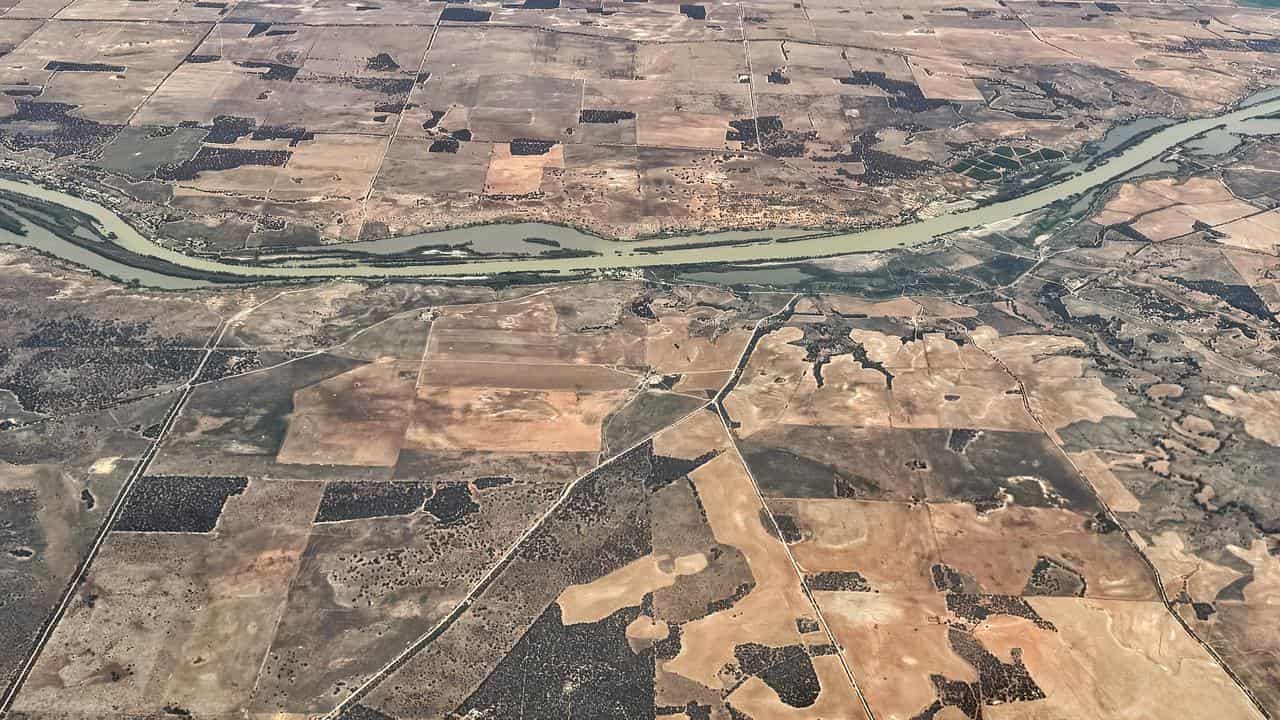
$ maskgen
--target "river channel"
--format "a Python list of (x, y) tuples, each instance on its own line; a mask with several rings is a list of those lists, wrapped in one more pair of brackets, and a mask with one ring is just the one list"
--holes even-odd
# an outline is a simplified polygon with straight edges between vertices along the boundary
[[(364, 242), (312, 247), (258, 263), (236, 263), (186, 254), (152, 242), (108, 208), (88, 200), (22, 180), (0, 179), (0, 194), (39, 201), (91, 218), (101, 239), (73, 241), (29, 222), (23, 234), (0, 229), (0, 242), (26, 246), (107, 275), (153, 287), (176, 289), (226, 282), (343, 277), (374, 278), (483, 278), (509, 273), (535, 273), (553, 279), (597, 270), (809, 259), (903, 247), (925, 242), (942, 235), (1007, 220), (1080, 195), (1147, 164), (1170, 149), (1194, 141), (1222, 146), (1235, 136), (1280, 134), (1280, 119), (1268, 117), (1280, 113), (1280, 93), (1271, 91), (1255, 96), (1236, 110), (1218, 116), (1164, 125), (1146, 121), (1145, 133), (1133, 142), (1134, 133), (1118, 135), (1132, 143), (1108, 153), (1104, 161), (1069, 164), (1057, 182), (1014, 198), (897, 226), (849, 232), (820, 234), (800, 229), (713, 233), (634, 241), (609, 240), (575, 229), (542, 223), (492, 224)], [(488, 252), (524, 247), (529, 256), (498, 259), (454, 259), (447, 249), (462, 245)], [(555, 248), (579, 254), (572, 257), (538, 257), (538, 249)], [(116, 246), (98, 251), (105, 242)], [(394, 254), (397, 264), (385, 263)]]

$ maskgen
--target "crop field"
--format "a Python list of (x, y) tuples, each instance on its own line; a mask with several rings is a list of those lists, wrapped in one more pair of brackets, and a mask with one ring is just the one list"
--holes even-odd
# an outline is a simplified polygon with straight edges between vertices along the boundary
[[(610, 236), (775, 226), (855, 227), (891, 223), (933, 207), (976, 202), (1038, 180), (1099, 139), (1109, 124), (1143, 113), (1179, 117), (1211, 113), (1239, 98), (1276, 69), (1272, 19), (1266, 10), (1141, 3), (981, 2), (960, 7), (928, 2), (891, 5), (756, 0), (745, 4), (536, 0), (518, 4), (480, 0), (464, 3), (208, 2), (141, 0), (120, 8), (101, 0), (50, 3), (27, 0), (1, 14), (0, 151), (7, 162), (127, 202), (138, 223), (188, 251), (227, 253), (375, 238), (498, 220), (543, 220), (580, 226)], [(1137, 230), (1163, 238), (1187, 225), (1174, 200), (1131, 216)], [(1267, 242), (1266, 220), (1244, 217), (1228, 233), (1243, 248)]]
[[(887, 250), (828, 257), (535, 276), (202, 283), (173, 292), (86, 272), (73, 256), (0, 246), (0, 715), (15, 720), (543, 720), (1141, 720), (1171, 717), (1273, 720), (1280, 713), (1280, 127), (1272, 116), (1248, 136), (1212, 129), (1111, 181), (1017, 217)], [(0, 0), (0, 160), (6, 173), (84, 192), (168, 248), (242, 264), (356, 262), (360, 240), (388, 240), (387, 264), (588, 252), (550, 238), (403, 241), (389, 236), (480, 222), (545, 220), (616, 236), (732, 228), (834, 228), (922, 219), (1023, 192), (1105, 156), (1124, 134), (1216, 112), (1278, 81), (1280, 35), (1273, 9), (1188, 2), (800, 2), (277, 0)], [(14, 242), (45, 233), (108, 248), (107, 229), (0, 191), (0, 225)]]
[[(1223, 168), (1119, 184), (1102, 192), (1084, 217), (1037, 240), (1037, 214), (996, 230), (967, 230), (922, 250), (797, 265), (849, 288), (886, 269), (925, 292), (728, 289), (654, 278), (499, 288), (354, 282), (202, 290), (171, 297), (53, 270), (53, 261), (4, 255), (4, 348), (1, 494), (9, 510), (0, 580), (9, 593), (0, 668), (17, 689), (11, 713), (20, 718), (178, 715), (269, 718), (617, 717), (622, 718), (1156, 718), (1170, 702), (1199, 717), (1258, 718), (1279, 711), (1280, 639), (1271, 631), (1280, 599), (1273, 523), (1280, 408), (1275, 247), (1233, 243), (1229, 229), (1274, 211), (1259, 179), (1267, 142), (1243, 145)], [(938, 267), (970, 284), (941, 292)], [(49, 371), (75, 362), (103, 369), (91, 375)]]

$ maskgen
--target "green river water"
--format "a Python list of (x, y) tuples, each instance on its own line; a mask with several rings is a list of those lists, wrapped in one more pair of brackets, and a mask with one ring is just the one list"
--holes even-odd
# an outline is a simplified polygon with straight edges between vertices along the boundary
[[(1133, 125), (1148, 133), (1097, 163), (1076, 163), (1058, 182), (1011, 199), (898, 226), (822, 235), (801, 229), (717, 233), (625, 242), (606, 239), (571, 228), (537, 223), (486, 225), (357, 243), (303, 249), (257, 264), (227, 262), (184, 254), (151, 241), (109, 209), (86, 199), (21, 180), (0, 179), (0, 192), (53, 204), (89, 217), (110, 241), (134, 257), (152, 259), (151, 268), (96, 253), (92, 243), (75, 243), (28, 222), (25, 235), (0, 229), (0, 242), (26, 246), (102, 273), (153, 287), (176, 289), (209, 285), (217, 275), (223, 280), (248, 282), (277, 279), (352, 278), (485, 278), (507, 273), (537, 273), (552, 279), (600, 270), (809, 259), (911, 246), (956, 231), (1007, 220), (1087, 192), (1131, 172), (1181, 144), (1226, 147), (1234, 136), (1280, 134), (1280, 120), (1266, 117), (1280, 113), (1280, 93), (1270, 91), (1253, 97), (1241, 107), (1219, 116), (1176, 123), (1142, 121), (1118, 130), (1111, 142), (1118, 144), (1137, 135)], [(439, 246), (465, 244), (482, 252), (527, 252), (529, 256), (503, 259), (453, 259)], [(537, 257), (548, 240), (564, 249), (594, 253), (583, 257)], [(164, 264), (186, 269), (185, 277), (163, 271)], [(379, 265), (389, 254), (404, 262), (393, 265)], [(545, 242), (536, 247), (525, 240), (532, 236)]]

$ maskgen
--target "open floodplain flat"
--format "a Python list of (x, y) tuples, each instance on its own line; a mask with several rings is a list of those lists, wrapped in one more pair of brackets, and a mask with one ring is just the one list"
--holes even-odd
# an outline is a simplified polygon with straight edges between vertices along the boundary
[[(0, 717), (15, 720), (1127, 720), (1280, 718), (1280, 119), (1271, 109), (1165, 143), (1123, 171), (1020, 212), (873, 251), (786, 257), (816, 233), (899, 226), (1000, 203), (1079, 178), (1162, 131), (1280, 98), (1280, 15), (1234, 2), (980, 2), (551, 0), (0, 0), (0, 355)], [(519, 272), (432, 278), (433, 265), (460, 274), (500, 262)], [(768, 247), (754, 262), (727, 262), (717, 253)], [(609, 257), (651, 259), (609, 268)]]

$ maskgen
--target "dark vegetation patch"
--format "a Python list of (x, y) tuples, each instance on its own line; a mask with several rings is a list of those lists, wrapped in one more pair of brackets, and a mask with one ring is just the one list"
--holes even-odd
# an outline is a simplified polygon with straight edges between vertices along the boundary
[(771, 523), (769, 511), (761, 509), (761, 522), (764, 527), (772, 531), (775, 522), (779, 535), (779, 539), (786, 543), (791, 544), (803, 541), (803, 534), (794, 518), (789, 515), (781, 513), (773, 513)]
[(754, 581), (750, 581), (739, 584), (729, 596), (712, 601), (707, 604), (705, 615), (710, 615), (730, 608), (752, 591), (755, 587)]
[(806, 582), (812, 590), (822, 591), (876, 592), (867, 579), (856, 571), (827, 571), (806, 575)]
[(268, 125), (253, 129), (252, 140), (278, 140), (289, 139), (291, 147), (297, 146), (300, 142), (314, 140), (314, 133), (303, 127), (284, 125)]
[(157, 168), (156, 175), (157, 179), (181, 181), (195, 179), (201, 172), (226, 170), (246, 166), (265, 166), (284, 167), (293, 153), (286, 150), (267, 150), (234, 148), (202, 147), (192, 159), (177, 163), (170, 163)]
[(407, 95), (413, 88), (414, 80), (409, 78), (351, 77), (353, 78), (341, 78), (340, 81), (348, 82), (353, 87), (357, 89), (389, 95)]
[(491, 16), (491, 12), (487, 10), (453, 6), (449, 6), (444, 9), (440, 17), (441, 21), (470, 22), (487, 22)]
[(760, 117), (731, 120), (729, 124), (731, 128), (726, 134), (726, 141), (742, 142), (744, 149), (762, 150), (766, 154), (775, 157), (799, 157), (805, 154), (806, 142), (816, 139), (816, 131), (797, 132), (786, 129), (781, 118), (777, 116), (760, 116)]
[(422, 129), (431, 129), (435, 128), (446, 113), (444, 111), (432, 110), (429, 117), (422, 122)]
[(981, 430), (954, 428), (949, 432), (947, 444), (950, 451), (960, 454), (963, 454), (974, 440), (981, 434)]
[(241, 138), (249, 135), (253, 132), (256, 125), (256, 119), (243, 117), (223, 115), (213, 117), (212, 125), (208, 134), (205, 139), (206, 142), (218, 144), (232, 144)]
[(1030, 621), (1039, 628), (1056, 632), (1055, 626), (1043, 618), (1021, 597), (1003, 595), (950, 593), (946, 595), (948, 610), (957, 616), (975, 624), (983, 622), (992, 616), (1005, 615), (1022, 618)]
[(26, 410), (42, 413), (80, 411), (101, 407), (143, 390), (184, 380), (194, 374), (203, 351), (182, 347), (180, 339), (151, 335), (147, 324), (99, 320), (82, 316), (71, 316), (60, 319), (43, 321), (9, 347), (0, 344), (0, 387), (11, 391)]
[(243, 373), (261, 366), (260, 358), (257, 352), (252, 350), (225, 350), (219, 349), (211, 351), (195, 382), (208, 382)]
[(131, 491), (123, 509), (113, 528), (117, 531), (207, 533), (214, 529), (228, 496), (241, 494), (247, 486), (247, 479), (242, 477), (147, 476), (139, 479)]
[(698, 400), (681, 395), (644, 391), (605, 418), (602, 429), (602, 453), (606, 456), (620, 452), (632, 446), (691, 412), (703, 403)]
[(396, 718), (359, 703), (355, 703), (344, 709), (342, 713), (338, 716), (337, 720), (397, 720)]
[(409, 104), (403, 101), (388, 101), (384, 102), (375, 103), (373, 112), (383, 114), (378, 117), (373, 118), (380, 122), (386, 121), (385, 114), (398, 114), (404, 111)]
[(480, 506), (474, 502), (468, 486), (464, 483), (451, 483), (436, 489), (428, 498), (423, 506), (425, 510), (436, 518), (442, 524), (449, 525), (461, 522), (465, 517), (478, 511)]
[(622, 110), (585, 109), (580, 112), (579, 122), (586, 124), (614, 124), (624, 120), (633, 120), (636, 116), (634, 112)]
[(367, 59), (365, 67), (366, 71), (392, 71), (400, 69), (400, 65), (386, 52), (382, 52)]
[(875, 482), (782, 447), (757, 445), (743, 442), (742, 451), (744, 459), (759, 483), (763, 493), (770, 497), (818, 498), (854, 498), (878, 495), (880, 489)]
[(79, 106), (63, 103), (15, 99), (16, 113), (0, 120), (0, 136), (7, 147), (19, 151), (39, 148), (59, 157), (95, 150), (115, 135), (119, 126), (103, 124), (70, 114)]
[(944, 100), (928, 99), (914, 82), (897, 80), (888, 77), (885, 73), (877, 71), (863, 71), (859, 70), (838, 79), (842, 84), (854, 86), (874, 86), (889, 94), (888, 103), (891, 109), (915, 113), (923, 112), (953, 105), (950, 101)]
[(739, 668), (745, 675), (757, 677), (777, 693), (782, 702), (793, 707), (809, 707), (818, 699), (821, 687), (809, 656), (802, 645), (792, 645), (778, 648), (752, 643), (736, 645), (734, 653)]
[(357, 482), (339, 481), (326, 484), (321, 502), (314, 520), (318, 523), (410, 514), (421, 509), (424, 502), (431, 493), (431, 484), (416, 482)]
[(1029, 673), (1022, 660), (1021, 648), (1013, 648), (1010, 654), (1012, 662), (1007, 663), (987, 650), (973, 635), (962, 629), (953, 627), (948, 630), (948, 640), (952, 650), (976, 670), (979, 678), (976, 682), (954, 681), (937, 674), (930, 676), (937, 692), (937, 699), (917, 717), (932, 720), (945, 708), (954, 707), (972, 720), (978, 720), (984, 716), (980, 706), (1040, 700), (1046, 697)]
[(264, 69), (266, 73), (257, 73), (256, 75), (260, 80), (292, 82), (301, 68), (281, 63), (245, 60), (246, 61), (235, 61), (235, 65), (242, 68), (253, 70)]
[(1002, 287), (1007, 286), (1030, 270), (1037, 263), (1033, 259), (1011, 254), (999, 254), (986, 262), (966, 270), (967, 275), (972, 278), (994, 287)]
[(848, 155), (864, 165), (865, 170), (862, 180), (871, 185), (878, 185), (894, 179), (911, 179), (933, 172), (934, 166), (931, 162), (913, 160), (874, 149), (873, 145), (879, 142), (878, 136), (874, 130), (868, 130), (860, 135), (851, 145)]
[(454, 713), (458, 717), (529, 718), (642, 718), (654, 716), (654, 658), (652, 649), (633, 652), (625, 637), (626, 627), (640, 615), (640, 607), (625, 608), (598, 622), (563, 625), (559, 605), (553, 602), (546, 608), (494, 670)]
[(1052, 558), (1041, 556), (1033, 568), (1022, 594), (1026, 596), (1046, 595), (1051, 596), (1068, 596), (1083, 597), (1087, 588), (1085, 578), (1078, 572)]
[(687, 475), (717, 456), (718, 451), (709, 451), (691, 460), (653, 454), (652, 449), (652, 441), (644, 443), (642, 447), (648, 454), (650, 469), (644, 480), (645, 487), (651, 491), (659, 489)]
[(14, 344), (20, 348), (131, 347), (178, 345), (180, 341), (170, 338), (151, 338), (149, 332), (149, 326), (145, 323), (98, 319), (84, 316), (74, 315), (56, 319), (41, 321), (23, 338)]
[(931, 568), (931, 579), (934, 586), (939, 592), (952, 593), (961, 593), (965, 591), (965, 578), (958, 570), (951, 566), (941, 563), (936, 563)]
[(45, 66), (45, 70), (61, 72), (92, 72), (115, 73), (122, 73), (126, 71), (125, 66), (102, 63), (85, 63), (69, 61), (54, 60), (48, 62)]
[(1192, 602), (1192, 608), (1197, 619), (1201, 621), (1208, 621), (1217, 612), (1215, 607), (1211, 603), (1199, 602)]
[(456, 153), (460, 147), (459, 141), (452, 138), (439, 138), (432, 141), (428, 149), (429, 152), (436, 153), (442, 152), (447, 153)]
[(474, 480), (474, 486), (479, 490), (485, 490), (510, 484), (514, 481), (512, 477), (506, 476), (491, 476), (478, 478)]
[(706, 10), (704, 6), (699, 4), (680, 4), (680, 13), (693, 20), (705, 20), (706, 16)]
[(556, 145), (555, 141), (522, 138), (512, 140), (509, 144), (511, 154), (514, 156), (523, 156), (544, 155), (548, 152)]
[(1260, 319), (1270, 321), (1276, 319), (1275, 315), (1252, 287), (1242, 284), (1229, 284), (1214, 280), (1189, 280), (1174, 276), (1168, 279), (1180, 285), (1218, 298), (1232, 307)]

